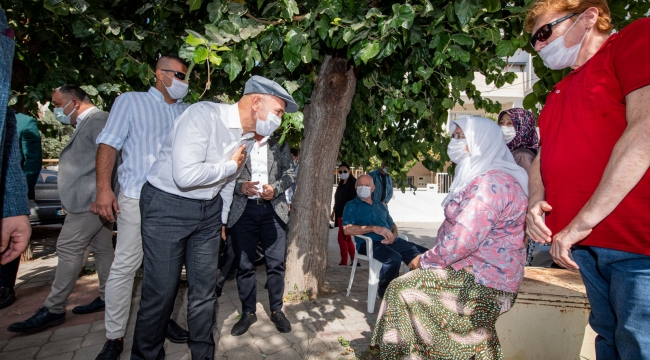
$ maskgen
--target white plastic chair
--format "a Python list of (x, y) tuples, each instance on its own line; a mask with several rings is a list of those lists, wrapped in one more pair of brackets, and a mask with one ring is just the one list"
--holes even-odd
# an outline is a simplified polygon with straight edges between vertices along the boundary
[[(357, 250), (353, 261), (349, 284), (347, 290), (346, 297), (349, 296), (357, 266), (357, 260), (364, 260), (369, 262), (368, 294), (368, 305), (367, 309), (368, 313), (374, 313), (375, 301), (377, 296), (379, 276), (383, 263), (373, 258), (373, 252), (372, 239), (363, 235), (357, 235), (353, 236), (365, 241), (366, 251), (367, 255), (363, 255)], [(405, 241), (409, 241), (407, 236), (399, 233), (397, 237)], [(408, 272), (409, 270), (407, 265), (403, 264), (402, 265), (404, 272)]]

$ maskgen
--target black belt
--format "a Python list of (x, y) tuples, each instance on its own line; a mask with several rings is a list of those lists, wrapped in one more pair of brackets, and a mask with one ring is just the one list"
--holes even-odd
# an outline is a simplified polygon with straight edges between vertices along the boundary
[(271, 202), (272, 201), (261, 199), (263, 198), (257, 198), (253, 199), (248, 199), (248, 203), (253, 203), (257, 205), (263, 205)]

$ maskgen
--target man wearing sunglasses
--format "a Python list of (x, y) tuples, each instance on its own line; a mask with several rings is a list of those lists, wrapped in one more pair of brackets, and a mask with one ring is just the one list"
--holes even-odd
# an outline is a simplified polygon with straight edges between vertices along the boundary
[[(111, 222), (117, 220), (119, 227), (114, 259), (106, 285), (105, 308), (105, 322), (107, 341), (97, 359), (106, 360), (117, 360), (123, 349), (123, 342), (128, 322), (135, 274), (142, 264), (143, 254), (141, 231), (140, 194), (148, 173), (176, 119), (189, 106), (181, 101), (187, 93), (188, 84), (185, 78), (188, 67), (181, 58), (167, 54), (159, 59), (156, 66), (156, 84), (146, 92), (128, 92), (119, 96), (112, 107), (106, 126), (97, 139), (99, 146), (96, 159), (97, 213)], [(186, 342), (188, 336), (186, 331), (169, 318), (166, 335), (169, 340), (175, 342)], [(117, 198), (110, 186), (111, 170), (117, 159), (120, 150), (122, 163), (118, 166), (118, 180), (121, 190)]]
[[(556, 263), (564, 267), (580, 270), (591, 306), (590, 326), (597, 332), (596, 353), (597, 359), (650, 359), (650, 336), (646, 330), (650, 311), (650, 216), (648, 209), (650, 196), (650, 69), (647, 62), (650, 57), (650, 17), (635, 21), (616, 34), (611, 34), (612, 27), (610, 13), (606, 0), (539, 0), (530, 8), (526, 22), (526, 31), (532, 33), (531, 43), (548, 68), (559, 70), (569, 68), (575, 69), (551, 90), (539, 118), (541, 146), (530, 170), (530, 196), (526, 232), (535, 242), (552, 243), (551, 253)], [(541, 218), (546, 212), (546, 224)]]

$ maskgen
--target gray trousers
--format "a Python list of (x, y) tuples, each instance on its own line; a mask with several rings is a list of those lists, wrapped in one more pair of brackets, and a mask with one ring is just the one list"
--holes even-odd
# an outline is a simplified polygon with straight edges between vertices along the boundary
[(94, 254), (96, 267), (99, 280), (99, 295), (103, 301), (106, 282), (114, 256), (114, 252), (112, 244), (112, 235), (113, 223), (106, 221), (99, 216), (90, 212), (82, 213), (68, 213), (57, 241), (57, 247), (58, 263), (55, 276), (50, 293), (43, 305), (51, 312), (58, 314), (65, 312), (68, 298), (72, 291), (77, 280), (84, 261), (83, 255), (86, 247)]
[(142, 189), (140, 201), (144, 258), (144, 271), (141, 292), (140, 308), (138, 312), (131, 356), (132, 360), (152, 360), (165, 358), (164, 344), (167, 325), (173, 310), (183, 264), (185, 264), (188, 284), (188, 303), (187, 316), (189, 336), (188, 345), (193, 359), (209, 360), (214, 359), (215, 345), (213, 334), (215, 326), (216, 285), (220, 236), (222, 224), (221, 220), (222, 200), (220, 195), (211, 200), (195, 200), (169, 194), (146, 183)]

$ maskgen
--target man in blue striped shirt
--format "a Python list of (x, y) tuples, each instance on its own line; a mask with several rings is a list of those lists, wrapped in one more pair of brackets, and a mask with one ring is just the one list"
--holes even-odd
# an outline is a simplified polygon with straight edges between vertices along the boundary
[[(105, 307), (105, 322), (107, 341), (97, 359), (106, 360), (118, 359), (123, 349), (123, 338), (125, 334), (128, 320), (135, 273), (141, 265), (143, 257), (140, 208), (139, 204), (140, 192), (150, 168), (154, 162), (167, 135), (173, 127), (174, 120), (189, 106), (181, 101), (187, 93), (188, 85), (186, 79), (187, 66), (182, 59), (174, 56), (162, 56), (158, 61), (156, 67), (156, 84), (146, 92), (128, 92), (121, 95), (115, 101), (104, 129), (97, 139), (99, 145), (96, 162), (97, 174), (97, 197), (96, 202), (98, 213), (110, 221), (117, 220), (119, 228), (114, 261), (106, 284)], [(168, 339), (177, 342), (186, 342), (187, 332), (170, 319), (167, 331)], [(122, 162), (118, 169), (118, 180), (121, 190), (117, 199), (111, 188), (111, 171), (121, 149)]]

